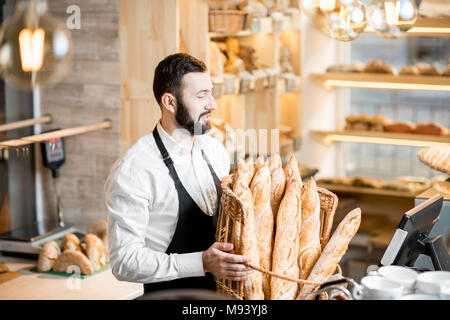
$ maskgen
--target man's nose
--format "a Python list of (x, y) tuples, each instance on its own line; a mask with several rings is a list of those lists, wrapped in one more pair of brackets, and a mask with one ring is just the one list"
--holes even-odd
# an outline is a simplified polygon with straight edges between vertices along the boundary
[(210, 97), (207, 107), (208, 110), (216, 110), (218, 107), (216, 102), (212, 94), (210, 94)]

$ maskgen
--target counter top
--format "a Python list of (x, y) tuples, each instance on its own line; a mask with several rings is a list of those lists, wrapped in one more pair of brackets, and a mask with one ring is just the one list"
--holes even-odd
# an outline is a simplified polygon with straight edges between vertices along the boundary
[(143, 284), (127, 282), (117, 280), (109, 269), (84, 279), (72, 277), (65, 277), (51, 274), (31, 272), (30, 269), (37, 264), (36, 260), (25, 259), (0, 255), (0, 259), (6, 263), (10, 271), (21, 273), (21, 276), (0, 284), (0, 300), (129, 300), (137, 298), (143, 294)]

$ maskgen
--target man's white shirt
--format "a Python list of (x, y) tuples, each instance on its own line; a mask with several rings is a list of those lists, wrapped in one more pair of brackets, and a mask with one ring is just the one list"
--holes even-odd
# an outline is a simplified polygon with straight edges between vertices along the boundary
[[(111, 268), (113, 273), (119, 280), (144, 283), (166, 281), (185, 277), (204, 276), (202, 252), (197, 252), (182, 254), (165, 254), (174, 234), (178, 219), (178, 195), (173, 181), (158, 149), (152, 133), (140, 138), (113, 166), (105, 184), (106, 204), (108, 211), (108, 245)], [(192, 152), (172, 138), (158, 123), (157, 129), (162, 141), (174, 163), (175, 169), (183, 185), (191, 197), (201, 210), (208, 215), (213, 215), (217, 209), (217, 191), (208, 166), (201, 153), (202, 148), (220, 180), (229, 173), (230, 163), (228, 155), (222, 144), (214, 138), (208, 135), (195, 136)]]

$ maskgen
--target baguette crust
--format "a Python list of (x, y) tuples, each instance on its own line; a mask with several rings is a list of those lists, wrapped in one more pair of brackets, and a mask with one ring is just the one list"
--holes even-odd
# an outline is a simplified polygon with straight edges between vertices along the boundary
[[(235, 173), (233, 177), (232, 190), (235, 195), (239, 198), (245, 191), (246, 188), (248, 188), (248, 183), (250, 175), (251, 174), (247, 165), (243, 160), (239, 160), (238, 165), (237, 164)], [(242, 249), (241, 245), (242, 239), (242, 223), (236, 220), (235, 219), (233, 226), (232, 236), (234, 247), (235, 253), (242, 254)]]
[(302, 203), (302, 219), (299, 240), (299, 252), (298, 263), (300, 271), (300, 279), (306, 279), (321, 253), (320, 232), (320, 200), (316, 184), (312, 177), (304, 186), (304, 189)]
[(271, 173), (277, 168), (282, 168), (282, 163), (281, 158), (279, 154), (274, 154), (276, 155), (271, 156), (269, 163), (269, 169)]
[(94, 234), (87, 234), (85, 239), (86, 245), (86, 254), (92, 265), (95, 272), (96, 271), (101, 270), (106, 264), (106, 255), (105, 248), (102, 241), (99, 237)]
[[(276, 230), (272, 261), (272, 271), (282, 275), (297, 279), (299, 276), (298, 258), (299, 240), (299, 232), (301, 220), (301, 180), (296, 180), (295, 173), (287, 183), (286, 192), (281, 202), (276, 221)], [(271, 300), (293, 300), (296, 296), (298, 291), (298, 287), (297, 283), (292, 282), (273, 277), (271, 279)]]
[(70, 250), (82, 252), (82, 250), (80, 246), (80, 241), (77, 236), (72, 233), (67, 233), (63, 238), (63, 251)]
[[(360, 208), (356, 208), (347, 214), (339, 224), (310, 273), (307, 279), (308, 281), (323, 282), (327, 280), (335, 271), (339, 262), (345, 253), (351, 240), (358, 231), (361, 221), (361, 212)], [(312, 285), (304, 285), (296, 299), (304, 300), (316, 287)]]
[[(259, 258), (261, 268), (271, 271), (272, 261), (273, 235), (274, 221), (270, 203), (271, 194), (270, 173), (268, 163), (264, 163), (256, 172), (251, 184), (250, 188), (252, 192), (254, 204), (254, 213), (256, 225), (257, 238)], [(265, 299), (270, 299), (270, 276), (264, 273), (262, 280), (262, 286)]]

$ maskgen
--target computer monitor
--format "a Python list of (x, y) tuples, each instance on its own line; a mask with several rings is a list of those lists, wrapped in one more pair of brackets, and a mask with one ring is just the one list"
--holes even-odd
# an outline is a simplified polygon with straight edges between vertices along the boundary
[(432, 238), (428, 236), (437, 220), (438, 221), (443, 203), (443, 197), (438, 194), (413, 208), (404, 214), (381, 260), (380, 265), (396, 265), (412, 267), (420, 253), (431, 257), (435, 270), (441, 270), (450, 271), (450, 256), (442, 234)]

